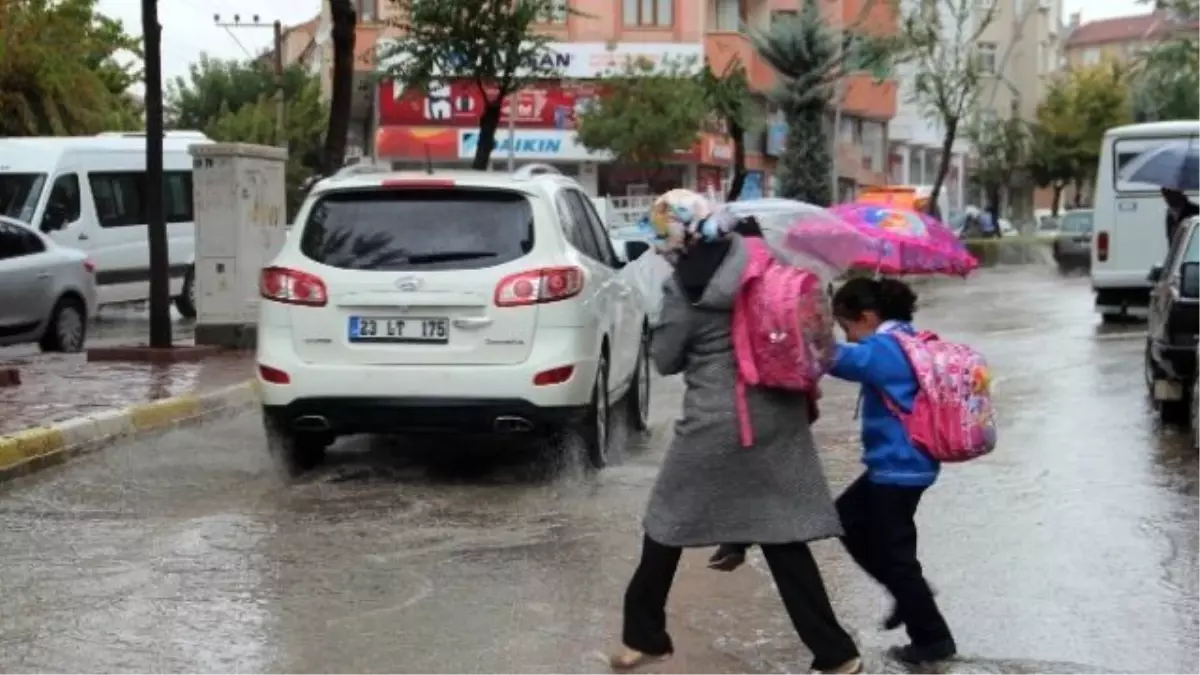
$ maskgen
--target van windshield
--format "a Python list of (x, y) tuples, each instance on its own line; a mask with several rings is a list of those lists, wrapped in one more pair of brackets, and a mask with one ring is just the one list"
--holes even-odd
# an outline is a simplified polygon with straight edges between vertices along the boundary
[(23, 173), (0, 173), (0, 215), (20, 220), (28, 223), (32, 221), (36, 207), (47, 178), (47, 174)]

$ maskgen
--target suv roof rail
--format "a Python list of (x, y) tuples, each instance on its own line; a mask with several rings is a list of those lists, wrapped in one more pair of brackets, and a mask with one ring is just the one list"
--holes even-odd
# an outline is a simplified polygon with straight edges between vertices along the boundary
[(391, 166), (384, 166), (369, 162), (360, 162), (360, 163), (344, 166), (330, 177), (336, 179), (346, 178), (368, 174), (387, 173), (392, 171)]
[(563, 175), (556, 167), (543, 163), (532, 163), (523, 166), (515, 170), (512, 175), (517, 179), (527, 179), (547, 174), (556, 175)]

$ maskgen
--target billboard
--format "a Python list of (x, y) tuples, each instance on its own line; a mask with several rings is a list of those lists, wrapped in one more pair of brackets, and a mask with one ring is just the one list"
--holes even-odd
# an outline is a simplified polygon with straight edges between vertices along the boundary
[[(444, 83), (434, 83), (425, 91), (413, 89), (405, 91), (402, 86), (391, 81), (382, 81), (379, 86), (379, 124), (384, 125), (440, 125), (462, 127), (479, 127), (485, 101), (483, 94), (474, 82), (457, 80)], [(587, 83), (569, 83), (547, 82), (529, 86), (515, 94), (515, 126), (525, 128), (574, 129), (580, 114), (588, 109), (598, 94), (597, 86)], [(506, 99), (501, 110), (501, 127), (508, 125), (512, 102)], [(496, 96), (491, 89), (489, 97)]]

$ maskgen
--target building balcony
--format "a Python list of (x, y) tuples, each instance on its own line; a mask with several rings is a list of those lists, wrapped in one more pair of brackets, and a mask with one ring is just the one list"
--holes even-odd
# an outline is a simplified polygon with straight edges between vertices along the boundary
[(774, 71), (758, 54), (748, 36), (737, 31), (709, 31), (704, 38), (704, 45), (706, 60), (714, 72), (719, 75), (723, 73), (734, 63), (739, 61), (745, 67), (751, 89), (764, 94), (775, 86), (776, 75)]

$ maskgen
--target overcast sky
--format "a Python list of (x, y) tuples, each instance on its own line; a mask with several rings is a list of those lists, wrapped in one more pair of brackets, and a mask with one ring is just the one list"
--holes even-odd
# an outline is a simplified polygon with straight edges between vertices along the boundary
[[(196, 60), (201, 52), (223, 58), (243, 58), (249, 53), (256, 54), (272, 42), (269, 28), (232, 30), (233, 35), (214, 24), (213, 15), (218, 12), (224, 21), (232, 20), (233, 14), (240, 14), (245, 23), (256, 13), (266, 25), (278, 18), (287, 25), (305, 21), (318, 14), (320, 0), (161, 0), (159, 4), (160, 21), (163, 27), (163, 57), (165, 78), (186, 74), (189, 63)], [(1133, 0), (1064, 0), (1064, 20), (1073, 12), (1082, 10), (1084, 21), (1089, 20), (1143, 12), (1147, 9)], [(140, 0), (100, 0), (99, 5), (102, 12), (122, 20), (131, 33), (141, 34)]]

